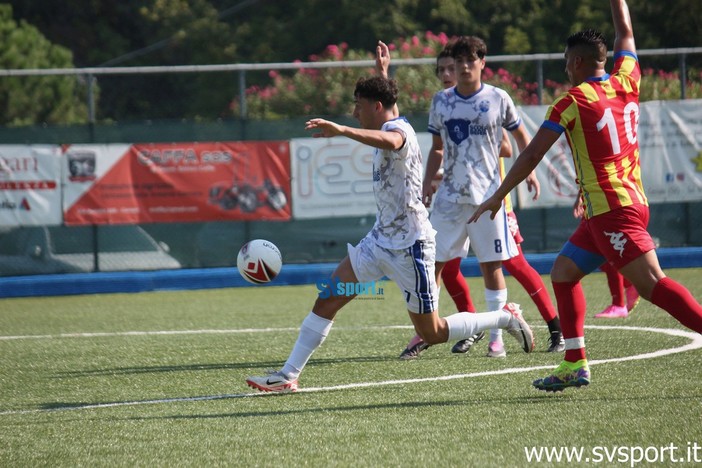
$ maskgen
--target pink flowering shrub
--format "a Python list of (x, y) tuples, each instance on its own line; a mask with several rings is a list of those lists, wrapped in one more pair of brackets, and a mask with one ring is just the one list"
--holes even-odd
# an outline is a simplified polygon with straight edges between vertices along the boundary
[[(681, 87), (680, 76), (678, 71), (667, 72), (662, 70), (655, 70), (648, 68), (642, 70), (642, 77), (640, 89), (641, 93), (641, 100), (673, 100), (680, 99), (681, 93)], [(685, 92), (688, 99), (694, 99), (702, 97), (702, 72), (695, 70), (689, 70), (687, 77), (686, 88)]]
[[(268, 73), (269, 84), (262, 86), (251, 86), (246, 91), (247, 117), (255, 119), (273, 119), (312, 115), (332, 116), (349, 115), (353, 109), (353, 88), (358, 77), (375, 75), (374, 67), (363, 68), (331, 67), (327, 68), (302, 68), (282, 71), (272, 70)], [(435, 73), (434, 61), (430, 65), (402, 66), (395, 68), (393, 77), (397, 80), (400, 92), (398, 102), (401, 113), (406, 115), (427, 113), (434, 93), (441, 88)], [(484, 70), (482, 78), (484, 82), (505, 89), (518, 105), (539, 105), (538, 85), (533, 77), (520, 76), (496, 63), (492, 65), (488, 56), (488, 65)], [(435, 58), (450, 39), (443, 33), (436, 34), (428, 31), (422, 35), (396, 39), (388, 44), (393, 59), (424, 58)], [(680, 79), (677, 71), (669, 72), (646, 69), (642, 71), (641, 100), (680, 99)], [(328, 45), (322, 53), (308, 57), (310, 62), (329, 62), (367, 60), (375, 60), (374, 51), (357, 51), (349, 49), (346, 43)], [(564, 75), (556, 80), (545, 78), (541, 103), (548, 104), (570, 87)], [(702, 98), (702, 72), (690, 71), (686, 91), (686, 98)], [(232, 115), (239, 116), (239, 103), (237, 98), (228, 106)], [(511, 65), (511, 69), (523, 69), (518, 65)]]

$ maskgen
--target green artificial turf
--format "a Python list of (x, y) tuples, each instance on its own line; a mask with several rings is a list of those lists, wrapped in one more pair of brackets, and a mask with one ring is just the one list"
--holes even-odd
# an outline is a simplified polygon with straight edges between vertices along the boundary
[[(416, 362), (396, 359), (413, 334), (402, 299), (394, 284), (388, 282), (382, 300), (354, 300), (340, 314), (327, 340), (312, 358), (300, 379), (301, 393), (281, 395), (258, 394), (245, 385), (244, 378), (282, 365), (297, 337), (297, 328), (312, 306), (317, 291), (314, 286), (264, 287), (44, 298), (4, 299), (0, 306), (0, 466), (478, 466), (693, 466), (688, 454), (702, 461), (702, 424), (701, 349), (651, 356), (644, 359), (592, 364), (592, 385), (552, 395), (534, 390), (530, 384), (560, 362), (561, 355), (545, 353), (548, 331), (528, 295), (508, 276), (510, 300), (521, 303), (538, 339), (536, 352), (526, 356), (506, 334), (507, 359), (485, 358), (487, 342), (481, 342), (466, 355), (451, 355), (450, 344), (429, 348)], [(604, 274), (592, 274), (583, 283), (588, 302), (587, 326), (617, 327), (585, 329), (590, 361), (618, 359), (690, 345), (692, 339), (632, 327), (686, 330), (663, 311), (643, 300), (628, 319), (593, 319), (610, 301)], [(580, 461), (530, 461), (524, 452), (541, 448), (563, 451), (569, 448), (582, 451)], [(689, 288), (695, 297), (702, 297), (702, 270), (680, 269), (666, 272)], [(481, 279), (468, 278), (476, 307), (484, 308)], [(442, 291), (441, 315), (454, 312), (452, 303)], [(671, 456), (685, 461), (672, 463)]]

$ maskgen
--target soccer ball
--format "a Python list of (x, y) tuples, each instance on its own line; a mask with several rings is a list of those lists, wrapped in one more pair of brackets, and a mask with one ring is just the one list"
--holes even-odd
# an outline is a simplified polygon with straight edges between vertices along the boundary
[(249, 242), (242, 246), (238, 254), (237, 261), (237, 267), (242, 277), (247, 281), (254, 284), (263, 284), (272, 281), (279, 273), (282, 267), (282, 257), (280, 251), (272, 242), (261, 239), (257, 239)]

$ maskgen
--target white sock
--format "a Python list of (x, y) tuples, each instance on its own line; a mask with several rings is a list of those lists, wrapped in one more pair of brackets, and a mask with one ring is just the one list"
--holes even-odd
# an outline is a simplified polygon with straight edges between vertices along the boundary
[[(508, 294), (507, 289), (495, 290), (485, 289), (485, 298), (488, 311), (489, 310), (501, 310), (506, 305)], [(490, 342), (496, 341), (501, 343), (502, 339), (502, 329), (490, 329)]]
[(512, 316), (507, 312), (500, 310), (498, 311), (479, 313), (458, 313), (445, 317), (448, 327), (449, 336), (448, 341), (456, 341), (466, 339), (481, 331), (493, 328), (505, 328), (510, 324)]
[(285, 364), (282, 369), (282, 372), (287, 375), (289, 379), (296, 379), (302, 371), (311, 356), (314, 352), (323, 342), (327, 336), (334, 322), (321, 317), (310, 311), (307, 317), (303, 320), (298, 338)]

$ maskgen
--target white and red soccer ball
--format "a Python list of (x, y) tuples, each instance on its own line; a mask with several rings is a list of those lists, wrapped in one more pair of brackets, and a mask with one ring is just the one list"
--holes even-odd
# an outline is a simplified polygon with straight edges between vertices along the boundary
[(242, 277), (247, 281), (254, 284), (264, 284), (273, 280), (279, 273), (282, 267), (282, 257), (280, 251), (272, 242), (261, 239), (257, 239), (249, 242), (242, 246), (238, 254), (237, 261), (237, 267)]

